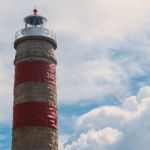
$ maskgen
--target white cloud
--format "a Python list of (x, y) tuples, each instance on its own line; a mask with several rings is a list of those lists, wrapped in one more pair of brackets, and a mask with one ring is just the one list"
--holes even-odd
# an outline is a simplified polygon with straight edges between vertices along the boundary
[(150, 87), (148, 86), (144, 86), (146, 87), (142, 88), (138, 94), (138, 99), (139, 101), (144, 98), (149, 98), (150, 96)]
[(97, 150), (99, 148), (103, 150), (107, 150), (108, 146), (108, 144), (110, 149), (113, 145), (113, 143), (118, 142), (121, 138), (121, 134), (123, 134), (118, 131), (119, 130), (113, 129), (108, 127), (108, 128), (103, 129), (98, 131), (92, 130), (88, 131), (86, 134), (82, 133), (78, 139), (78, 140), (74, 142), (70, 145), (67, 145), (65, 149), (68, 150), (76, 150), (78, 147), (78, 150)]
[[(77, 102), (77, 100), (85, 99), (86, 100), (90, 99), (94, 97), (99, 97), (99, 98), (107, 95), (108, 93), (113, 95), (114, 94), (118, 95), (118, 97), (126, 94), (123, 93), (127, 93), (127, 91), (126, 87), (128, 87), (127, 83), (125, 82), (128, 78), (128, 76), (121, 66), (113, 62), (108, 59), (102, 59), (100, 60), (96, 60), (84, 62), (84, 63), (75, 67), (71, 68), (58, 68), (58, 72), (60, 73), (60, 77), (59, 81), (60, 81), (59, 85), (59, 89), (58, 93), (60, 98), (67, 100), (64, 102), (70, 103)], [(119, 89), (123, 90), (118, 93)], [(63, 82), (64, 84), (61, 83)]]
[(127, 98), (123, 104), (123, 108), (130, 111), (133, 111), (138, 109), (138, 105), (137, 98), (136, 96), (132, 96), (128, 98)]
[(97, 150), (101, 149), (104, 150), (121, 150), (119, 149), (126, 150), (132, 150), (134, 149), (139, 150), (143, 149), (145, 150), (149, 150), (149, 146), (150, 136), (149, 137), (150, 129), (150, 120), (149, 122), (150, 112), (149, 108), (150, 106), (150, 96), (148, 96), (150, 93), (150, 87), (143, 87), (140, 91), (138, 95), (142, 94), (142, 99), (139, 98), (141, 97), (130, 97), (126, 99), (122, 106), (111, 106), (101, 107), (93, 110), (87, 113), (80, 117), (79, 118), (76, 125), (76, 129), (75, 133), (70, 139), (66, 145), (65, 148), (67, 150), (75, 150), (77, 146), (79, 150), (86, 150), (90, 149)]
[(69, 136), (65, 134), (61, 135), (63, 134), (59, 134), (59, 141), (58, 139), (59, 145), (59, 149), (61, 150), (65, 150), (64, 148), (64, 144), (66, 140), (67, 141), (69, 137), (67, 137)]
[[(58, 68), (58, 84), (59, 88), (58, 95), (61, 103), (72, 103), (77, 102), (80, 100), (94, 99), (99, 100), (106, 95), (112, 95), (120, 98), (121, 96), (125, 97), (133, 92), (130, 91), (131, 81), (136, 77), (149, 73), (149, 38), (148, 34), (149, 30), (148, 22), (150, 17), (148, 17), (149, 11), (149, 2), (145, 0), (130, 0), (123, 1), (115, 0), (94, 0), (72, 1), (62, 0), (59, 5), (55, 1), (53, 11), (57, 10), (58, 11), (50, 24), (58, 33), (62, 37), (58, 37), (60, 48), (58, 51), (58, 62), (60, 62)], [(115, 56), (111, 56), (112, 52), (114, 54), (120, 54)], [(140, 81), (136, 81), (140, 88)], [(60, 43), (62, 39), (63, 43)]]
[(123, 40), (123, 38), (129, 34), (135, 33), (136, 32), (140, 30), (142, 30), (143, 25), (145, 25), (145, 17), (147, 17), (149, 11), (149, 7), (148, 6), (149, 2), (145, 0), (129, 0), (123, 1), (115, 0), (100, 0), (102, 1), (97, 0), (91, 1), (93, 0), (84, 0), (82, 1), (76, 0), (76, 2), (73, 1), (63, 0), (58, 4), (57, 0), (53, 4), (54, 8), (51, 10), (57, 10), (54, 21), (51, 23), (57, 31), (73, 34), (83, 41), (89, 43), (98, 41), (107, 43), (109, 46), (115, 44), (119, 40)]

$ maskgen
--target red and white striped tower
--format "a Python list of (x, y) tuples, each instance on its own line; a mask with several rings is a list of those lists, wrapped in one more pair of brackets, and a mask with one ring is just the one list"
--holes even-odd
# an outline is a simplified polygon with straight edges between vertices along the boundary
[(12, 150), (58, 150), (58, 143), (57, 120), (57, 103), (56, 80), (56, 64), (57, 64), (54, 53), (57, 46), (55, 35), (53, 32), (45, 28), (46, 18), (37, 14), (37, 10), (35, 8), (33, 15), (27, 16), (24, 20), (25, 24), (25, 28), (21, 30), (16, 33), (16, 39), (14, 45), (16, 52), (16, 56), (14, 61), (15, 67), (14, 97), (13, 116)]

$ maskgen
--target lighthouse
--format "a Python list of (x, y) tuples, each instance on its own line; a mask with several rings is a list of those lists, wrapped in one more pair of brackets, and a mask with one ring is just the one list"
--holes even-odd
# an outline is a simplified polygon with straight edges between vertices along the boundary
[(55, 52), (57, 45), (56, 38), (54, 32), (46, 28), (47, 19), (43, 16), (39, 15), (37, 9), (34, 9), (33, 14), (28, 16), (24, 18), (25, 27), (17, 32), (16, 31), (14, 46), (16, 50), (16, 54), (14, 62), (15, 67), (14, 86), (14, 92), (13, 115), (12, 138), (12, 150), (58, 150), (58, 140), (57, 117), (57, 102), (56, 79), (56, 68), (57, 62), (55, 56)]

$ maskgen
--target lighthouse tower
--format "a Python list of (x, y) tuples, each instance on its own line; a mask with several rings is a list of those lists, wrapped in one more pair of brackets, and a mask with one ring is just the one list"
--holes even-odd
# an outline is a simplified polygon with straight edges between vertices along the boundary
[(24, 18), (25, 28), (20, 30), (16, 34), (14, 46), (16, 50), (16, 54), (14, 62), (15, 68), (14, 96), (13, 114), (12, 143), (12, 150), (58, 150), (58, 145), (57, 122), (57, 103), (56, 80), (56, 66), (57, 62), (54, 54), (57, 46), (55, 35), (52, 31), (49, 30), (44, 26), (47, 21), (45, 17), (38, 15), (36, 8), (33, 12), (33, 15), (30, 15)]

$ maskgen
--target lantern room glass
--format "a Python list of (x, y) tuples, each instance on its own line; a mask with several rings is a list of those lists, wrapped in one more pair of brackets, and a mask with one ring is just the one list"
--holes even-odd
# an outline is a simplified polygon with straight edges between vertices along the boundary
[(47, 19), (41, 16), (29, 16), (24, 19), (25, 23), (25, 28), (34, 27), (45, 27), (45, 23), (47, 22)]

